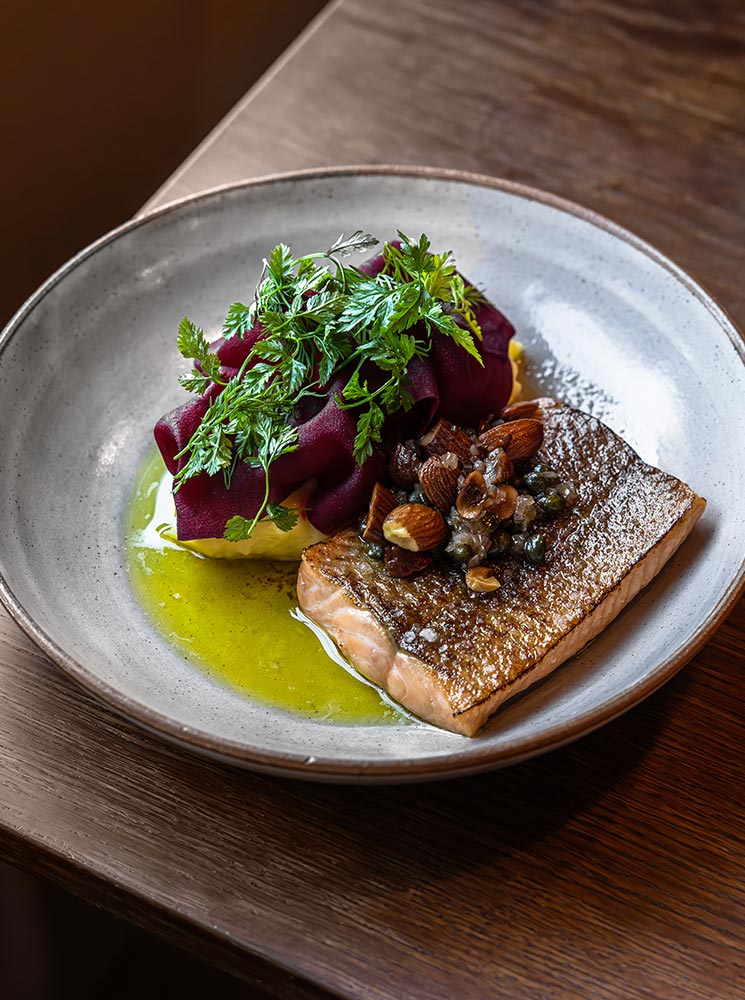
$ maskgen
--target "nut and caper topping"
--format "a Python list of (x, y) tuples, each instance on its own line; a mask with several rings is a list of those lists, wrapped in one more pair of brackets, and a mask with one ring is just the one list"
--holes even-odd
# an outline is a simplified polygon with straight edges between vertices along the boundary
[(491, 592), (499, 588), (500, 584), (498, 580), (494, 575), (491, 567), (484, 565), (480, 565), (468, 570), (466, 574), (466, 583), (470, 590), (477, 592)]
[(417, 453), (414, 441), (406, 443), (397, 443), (391, 454), (388, 467), (391, 478), (396, 485), (405, 489), (411, 489), (417, 484), (419, 469), (422, 463)]
[(395, 445), (389, 463), (392, 489), (377, 483), (361, 533), (370, 560), (383, 560), (387, 571), (397, 577), (410, 576), (425, 570), (436, 560), (448, 560), (463, 572), (465, 584), (474, 595), (493, 593), (500, 587), (500, 562), (516, 559), (537, 567), (547, 555), (546, 524), (576, 501), (575, 487), (537, 455), (543, 443), (542, 407), (555, 404), (545, 399), (511, 404), (497, 417), (482, 421), (477, 431), (441, 419), (422, 438)]
[(365, 542), (374, 544), (379, 546), (384, 544), (385, 540), (383, 529), (383, 524), (387, 516), (397, 505), (396, 499), (392, 492), (381, 483), (376, 483), (373, 489), (367, 515), (364, 526), (361, 525), (360, 535)]
[(416, 503), (407, 503), (394, 508), (383, 521), (382, 530), (385, 540), (403, 549), (416, 552), (428, 551), (438, 546), (447, 538), (448, 532), (446, 522), (440, 512), (424, 504)]

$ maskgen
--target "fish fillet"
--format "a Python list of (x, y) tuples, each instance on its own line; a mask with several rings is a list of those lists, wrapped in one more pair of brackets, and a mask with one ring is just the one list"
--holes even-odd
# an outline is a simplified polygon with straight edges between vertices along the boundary
[(546, 433), (539, 457), (577, 488), (576, 503), (541, 527), (546, 537), (546, 559), (536, 567), (511, 557), (500, 562), (497, 574), (503, 585), (493, 594), (472, 596), (458, 569), (444, 562), (416, 577), (395, 580), (379, 563), (370, 559), (353, 528), (305, 550), (298, 577), (298, 600), (306, 614), (327, 631), (355, 667), (413, 713), (441, 728), (473, 736), (504, 701), (545, 677), (594, 638), (659, 571), (684, 540), (705, 508), (705, 502), (680, 480), (644, 463), (623, 440), (594, 417), (569, 407), (548, 406), (542, 411)]

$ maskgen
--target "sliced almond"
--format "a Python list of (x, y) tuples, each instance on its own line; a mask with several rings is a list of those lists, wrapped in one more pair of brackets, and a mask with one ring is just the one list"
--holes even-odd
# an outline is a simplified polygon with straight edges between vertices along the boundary
[(432, 558), (425, 553), (404, 550), (395, 544), (386, 547), (384, 556), (385, 566), (390, 575), (397, 578), (406, 578), (424, 570), (432, 564)]
[(493, 573), (490, 567), (481, 565), (468, 570), (466, 574), (466, 584), (471, 591), (478, 592), (492, 592), (500, 587), (500, 583)]
[(497, 425), (482, 433), (479, 439), (487, 448), (490, 452), (498, 448), (502, 448), (513, 462), (532, 457), (539, 449), (543, 441), (544, 427), (540, 420), (525, 418)]
[(439, 510), (445, 512), (453, 506), (456, 497), (459, 474), (458, 466), (453, 467), (444, 464), (439, 457), (430, 457), (422, 464), (418, 474), (420, 484), (427, 499)]
[(364, 529), (361, 533), (362, 538), (377, 545), (383, 545), (385, 541), (383, 530), (383, 524), (387, 516), (397, 505), (397, 500), (391, 491), (381, 483), (376, 483), (372, 493)]
[(383, 521), (383, 535), (387, 541), (409, 551), (420, 552), (434, 548), (447, 538), (448, 530), (445, 520), (440, 512), (424, 504), (410, 503), (395, 507)]
[(470, 458), (471, 440), (465, 432), (448, 421), (440, 419), (429, 432), (420, 439), (420, 443), (430, 456), (442, 455), (448, 452), (454, 452), (462, 461)]
[(455, 505), (460, 516), (467, 520), (474, 520), (481, 516), (490, 504), (490, 500), (484, 476), (481, 472), (474, 469), (466, 478), (457, 496)]
[(391, 477), (396, 485), (408, 490), (416, 485), (421, 461), (414, 451), (402, 443), (398, 443), (393, 450), (389, 463), (389, 470)]

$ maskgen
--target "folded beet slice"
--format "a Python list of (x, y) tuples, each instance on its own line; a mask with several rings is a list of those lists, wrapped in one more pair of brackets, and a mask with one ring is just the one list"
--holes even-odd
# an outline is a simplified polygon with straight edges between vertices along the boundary
[[(305, 399), (293, 417), (300, 438), (297, 450), (278, 459), (270, 469), (270, 501), (281, 501), (309, 479), (315, 479), (308, 516), (312, 526), (327, 534), (351, 523), (366, 506), (373, 484), (382, 477), (386, 463), (378, 452), (360, 467), (352, 457), (357, 417), (355, 411), (341, 409), (336, 401), (346, 382), (342, 374), (328, 385), (323, 399)], [(483, 333), (481, 348), (483, 367), (450, 339), (436, 332), (432, 335), (432, 349), (426, 361), (417, 359), (408, 367), (414, 406), (406, 415), (396, 414), (387, 421), (384, 430), (394, 436), (405, 421), (405, 438), (419, 436), (439, 415), (463, 425), (476, 425), (481, 417), (499, 410), (508, 400), (513, 382), (507, 347), (514, 330), (506, 318), (490, 303), (482, 303), (475, 311)], [(238, 462), (228, 490), (221, 473), (210, 477), (205, 472), (184, 482), (175, 495), (178, 537), (185, 540), (222, 536), (227, 521), (235, 514), (253, 518), (263, 501), (265, 488), (263, 471)], [(155, 439), (169, 471), (175, 475), (187, 461), (176, 457), (194, 433), (219, 387), (213, 386), (201, 397), (190, 401), (161, 418), (154, 429)], [(220, 342), (217, 351), (226, 378), (235, 375), (262, 332), (258, 325), (243, 337)], [(361, 268), (372, 275), (381, 271), (383, 261), (380, 255)], [(376, 369), (365, 374), (373, 381)]]

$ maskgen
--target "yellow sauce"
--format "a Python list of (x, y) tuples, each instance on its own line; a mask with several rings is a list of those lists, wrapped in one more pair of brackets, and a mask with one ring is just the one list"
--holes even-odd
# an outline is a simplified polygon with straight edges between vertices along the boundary
[(324, 645), (298, 610), (295, 587), (297, 564), (251, 559), (209, 559), (181, 547), (159, 533), (157, 528), (173, 518), (170, 482), (159, 454), (154, 451), (142, 466), (130, 500), (124, 529), (131, 587), (160, 631), (196, 665), (256, 700), (312, 719), (349, 724), (400, 724), (408, 718), (377, 689), (356, 675), (326, 637)]

